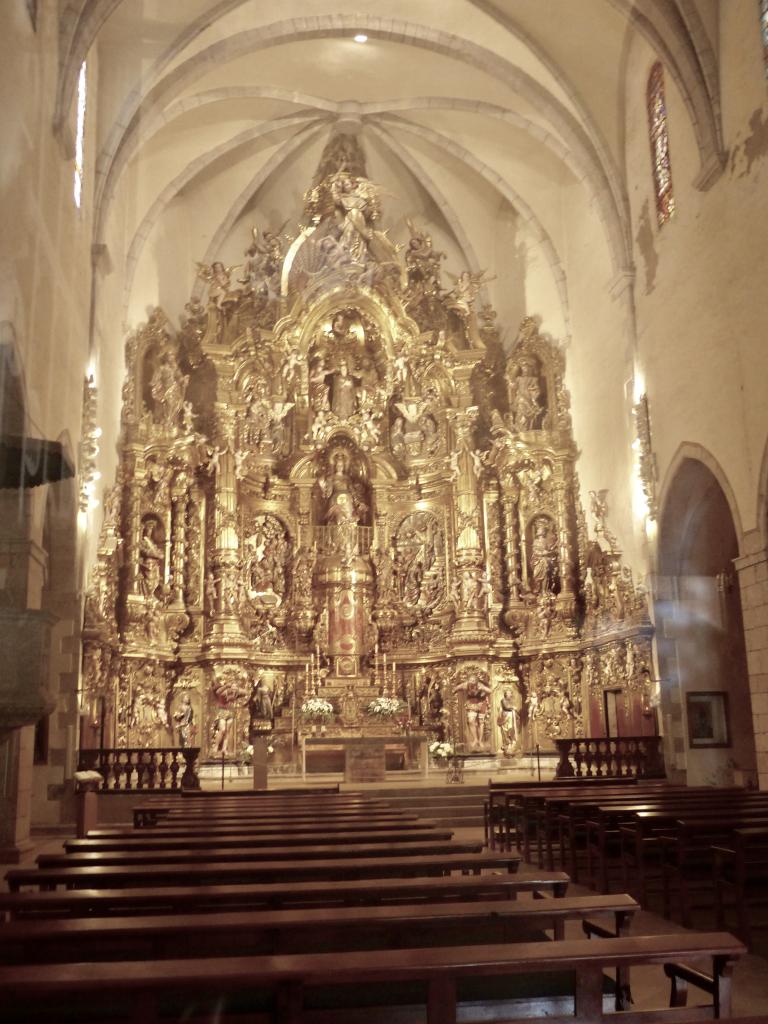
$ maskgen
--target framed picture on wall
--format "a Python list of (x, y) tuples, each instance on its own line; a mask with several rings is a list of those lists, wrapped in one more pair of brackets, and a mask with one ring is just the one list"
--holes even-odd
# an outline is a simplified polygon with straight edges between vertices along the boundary
[(695, 748), (727, 747), (731, 745), (729, 727), (727, 693), (723, 691), (691, 691), (686, 694), (686, 707), (688, 724), (689, 746)]

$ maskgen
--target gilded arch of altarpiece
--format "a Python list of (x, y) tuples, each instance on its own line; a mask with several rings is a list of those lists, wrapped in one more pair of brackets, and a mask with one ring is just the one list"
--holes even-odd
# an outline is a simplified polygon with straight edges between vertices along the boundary
[[(502, 351), (493, 310), (478, 303), (483, 276), (464, 272), (447, 288), (429, 234), (415, 228), (403, 253), (380, 231), (381, 201), (354, 140), (336, 135), (305, 198), (307, 222), (294, 240), (256, 231), (240, 268), (201, 267), (208, 301), (191, 300), (178, 330), (159, 309), (127, 340), (117, 481), (108, 493), (98, 555), (87, 594), (84, 630), (83, 691), (87, 711), (82, 744), (95, 746), (103, 728), (106, 746), (201, 746), (204, 757), (241, 756), (247, 744), (254, 681), (273, 718), (274, 767), (291, 771), (297, 733), (309, 728), (297, 712), (313, 692), (334, 704), (329, 735), (390, 734), (394, 727), (509, 757), (564, 736), (605, 735), (604, 690), (621, 689), (620, 725), (624, 734), (647, 733), (651, 654), (646, 604), (604, 522), (605, 502), (594, 506), (598, 538), (590, 540), (580, 503), (563, 352), (526, 317), (508, 354)], [(365, 713), (373, 697), (400, 696), (404, 707), (395, 724)]]

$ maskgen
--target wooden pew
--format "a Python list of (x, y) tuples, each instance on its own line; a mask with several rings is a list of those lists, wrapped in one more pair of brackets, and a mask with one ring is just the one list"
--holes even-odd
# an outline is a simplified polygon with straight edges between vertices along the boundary
[(574, 778), (557, 780), (513, 782), (499, 781), (501, 782), (488, 781), (488, 795), (484, 803), (484, 832), (485, 844), (495, 850), (497, 838), (502, 838), (496, 830), (501, 824), (505, 798), (507, 794), (556, 785), (597, 786), (619, 782), (627, 786), (636, 784), (636, 777), (628, 777), (624, 779), (612, 779), (604, 776), (584, 779)]
[(703, 788), (684, 793), (677, 793), (639, 803), (629, 804), (607, 804), (598, 806), (585, 822), (588, 883), (602, 892), (609, 889), (609, 874), (612, 867), (621, 868), (621, 828), (632, 823), (638, 814), (660, 813), (668, 815), (671, 822), (684, 815), (696, 813), (707, 808), (738, 806), (750, 797), (742, 790), (718, 790), (711, 788)]
[(755, 908), (765, 906), (768, 901), (768, 826), (735, 828), (727, 843), (713, 846), (713, 879), (716, 901), (716, 919), (724, 922), (726, 915), (727, 895), (731, 893), (736, 912), (737, 933), (747, 944), (751, 944), (754, 925), (753, 914)]
[(608, 800), (613, 796), (628, 800), (634, 799), (641, 790), (650, 789), (655, 792), (669, 785), (663, 780), (651, 780), (647, 782), (635, 782), (630, 788), (619, 780), (611, 779), (606, 783), (596, 785), (594, 781), (581, 786), (575, 782), (544, 785), (534, 789), (509, 790), (504, 796), (504, 805), (501, 815), (500, 831), (504, 848), (511, 848), (511, 835), (515, 835), (518, 847), (527, 850), (529, 858), (531, 844), (536, 840), (537, 811), (545, 806), (546, 801), (559, 801), (561, 807), (580, 800)]
[[(624, 801), (637, 799), (640, 792), (636, 783), (630, 794), (624, 785), (600, 787), (596, 792), (594, 788), (565, 787), (559, 786), (541, 790), (508, 795), (505, 799), (505, 815), (507, 834), (506, 849), (511, 845), (510, 837), (513, 830), (517, 834), (519, 847), (526, 860), (532, 860), (532, 847), (535, 842), (538, 846), (541, 827), (554, 835), (559, 811), (565, 807), (580, 803), (609, 802), (612, 798)], [(661, 781), (646, 784), (655, 792), (667, 785)]]
[(261, 836), (298, 834), (312, 832), (327, 834), (342, 832), (394, 833), (419, 829), (436, 829), (437, 825), (431, 820), (411, 815), (406, 818), (364, 818), (331, 822), (322, 819), (289, 824), (274, 822), (264, 824), (248, 822), (229, 822), (220, 824), (213, 821), (197, 824), (157, 825), (150, 830), (125, 827), (98, 828), (88, 832), (87, 839), (121, 839), (142, 841), (148, 838), (167, 837), (179, 837), (245, 835)]
[[(662, 837), (675, 834), (679, 811), (639, 811), (632, 820), (619, 828), (620, 856), (625, 890), (635, 892), (642, 903), (646, 903), (651, 895), (650, 880), (656, 880), (663, 895), (664, 887), (664, 874), (662, 858)], [(768, 807), (749, 801), (742, 812), (738, 810), (738, 804), (729, 803), (726, 808), (697, 807), (685, 820), (693, 822), (705, 833), (707, 821), (716, 825), (729, 819), (737, 824), (759, 824), (764, 819), (768, 825)], [(712, 863), (708, 857), (708, 866)]]
[(454, 871), (517, 870), (519, 858), (516, 854), (481, 853), (364, 857), (346, 859), (332, 858), (307, 861), (265, 861), (209, 862), (102, 866), (12, 869), (5, 875), (9, 890), (14, 893), (24, 887), (54, 888), (60, 885), (72, 888), (163, 886), (178, 884), (182, 881), (200, 885), (235, 883), (245, 884), (275, 880), (311, 880), (353, 878), (377, 879), (381, 878), (450, 873)]
[(264, 908), (362, 906), (420, 902), (437, 903), (473, 900), (514, 900), (522, 892), (561, 898), (566, 895), (569, 879), (563, 872), (539, 872), (522, 875), (512, 873), (462, 876), (432, 876), (408, 878), (379, 878), (373, 887), (368, 880), (331, 880), (263, 883), (254, 885), (186, 886), (151, 888), (25, 891), (0, 894), (0, 913), (10, 920), (136, 914), (194, 913), (206, 914), (230, 908), (244, 910)]
[(323, 951), (484, 943), (533, 941), (550, 930), (555, 941), (563, 940), (566, 921), (586, 921), (596, 915), (613, 917), (612, 935), (626, 935), (639, 904), (627, 895), (593, 896), (541, 900), (452, 902), (326, 908), (220, 912), (216, 913), (19, 921), (0, 926), (0, 962), (8, 964), (205, 957)]
[(535, 837), (539, 866), (549, 865), (554, 867), (555, 851), (557, 846), (561, 865), (565, 864), (566, 852), (562, 845), (564, 834), (562, 820), (564, 812), (575, 819), (573, 828), (568, 830), (568, 837), (572, 844), (578, 832), (578, 822), (584, 822), (589, 813), (589, 808), (617, 803), (625, 803), (630, 800), (639, 802), (652, 799), (666, 799), (671, 787), (663, 780), (651, 780), (646, 783), (637, 783), (629, 794), (625, 788), (605, 788), (598, 793), (579, 791), (569, 798), (560, 791), (530, 805), (529, 801), (523, 801), (523, 809), (527, 811), (523, 825)]
[(295, 808), (291, 810), (270, 809), (261, 811), (249, 807), (241, 811), (225, 809), (207, 814), (197, 811), (190, 813), (174, 812), (160, 813), (146, 804), (133, 808), (134, 827), (151, 827), (161, 820), (165, 826), (198, 824), (207, 822), (214, 823), (233, 823), (302, 822), (324, 820), (342, 822), (346, 820), (364, 820), (369, 817), (374, 816), (391, 820), (417, 820), (417, 815), (395, 810), (387, 810), (379, 807), (373, 808), (362, 805), (356, 808)]
[[(357, 859), (371, 857), (447, 856), (480, 853), (483, 847), (481, 841), (458, 842), (454, 840), (418, 840), (408, 844), (370, 841), (335, 845), (319, 843), (316, 836), (312, 845), (273, 843), (265, 846), (233, 847), (216, 846), (205, 850), (204, 856), (207, 864), (228, 863), (246, 860), (253, 863), (273, 861), (295, 862), (329, 859)], [(149, 865), (196, 864), (201, 858), (200, 851), (183, 848), (121, 849), (110, 852), (85, 852), (39, 855), (36, 862), (41, 870), (84, 867)]]
[(403, 814), (385, 801), (356, 799), (342, 802), (302, 801), (292, 801), (288, 803), (277, 801), (242, 802), (235, 804), (225, 802), (220, 804), (214, 802), (189, 805), (178, 801), (169, 802), (154, 800), (133, 806), (134, 827), (151, 827), (161, 820), (168, 821), (199, 822), (207, 819), (226, 820), (274, 820), (278, 818), (291, 818), (312, 816), (337, 817), (357, 817), (376, 814), (380, 816), (399, 817)]
[(409, 844), (427, 841), (449, 841), (454, 836), (451, 829), (424, 828), (386, 832), (370, 830), (328, 832), (321, 827), (314, 831), (287, 833), (281, 830), (262, 835), (235, 833), (227, 835), (197, 834), (182, 836), (156, 836), (156, 830), (138, 830), (139, 834), (112, 838), (92, 838), (68, 840), (64, 843), (65, 853), (107, 853), (125, 851), (176, 850), (200, 851), (216, 848), (254, 848), (272, 845), (308, 846), (320, 843), (324, 845), (369, 842), (380, 842)]
[[(713, 1013), (721, 1018), (730, 1016), (732, 969), (746, 948), (734, 937), (725, 933), (687, 934), (425, 949), (379, 950), (339, 954), (327, 953), (111, 963), (29, 965), (0, 968), (0, 995), (8, 1009), (7, 1024), (28, 1020), (28, 1013), (48, 1012), (51, 1019), (60, 1019), (57, 1010), (79, 998), (83, 1011), (77, 1020), (104, 1022), (104, 1006), (110, 1006), (110, 1017), (148, 1024), (158, 1019), (159, 1001), (173, 999), (175, 1016), (208, 996), (221, 1005), (220, 996), (248, 995), (243, 1008), (252, 1021), (258, 1000), (282, 1024), (300, 1024), (304, 1010), (330, 996), (334, 1007), (342, 991), (368, 1008), (417, 999), (426, 1009), (428, 1024), (456, 1024), (458, 1004), (488, 991), (489, 979), (522, 977), (528, 985), (541, 975), (567, 981), (574, 1011), (549, 1017), (550, 1024), (564, 1024), (565, 1020), (593, 1024), (612, 1018), (604, 1006), (604, 970), (654, 964), (661, 965), (693, 957), (705, 957), (712, 965)], [(623, 1011), (621, 1024), (667, 1024), (691, 1018), (690, 1011), (671, 1008), (648, 1011)], [(524, 1001), (528, 1011), (543, 1017), (553, 1001), (545, 991), (539, 998), (528, 996)], [(226, 1005), (228, 1020), (236, 1006)], [(335, 1009), (325, 1019), (334, 1020)]]
[[(313, 796), (338, 794), (343, 795), (350, 795), (341, 792), (339, 783), (330, 784), (282, 787), (278, 789), (254, 790), (240, 790), (226, 791), (226, 798), (243, 799), (251, 798), (260, 799), (267, 797), (278, 796), (288, 797), (309, 795)], [(216, 790), (197, 790), (183, 789), (180, 794), (186, 800), (210, 799), (217, 800), (221, 798), (221, 792)]]

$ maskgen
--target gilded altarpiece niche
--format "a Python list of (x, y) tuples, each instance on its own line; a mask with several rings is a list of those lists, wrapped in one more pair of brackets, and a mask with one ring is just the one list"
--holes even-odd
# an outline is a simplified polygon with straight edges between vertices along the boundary
[(305, 199), (306, 220), (295, 238), (255, 229), (237, 276), (221, 263), (199, 267), (199, 284), (178, 327), (159, 309), (127, 340), (117, 480), (106, 497), (104, 521), (86, 604), (83, 673), (87, 711), (85, 743), (130, 746), (200, 746), (202, 759), (243, 758), (257, 720), (271, 724), (274, 769), (295, 770), (300, 737), (320, 727), (306, 702), (320, 696), (333, 708), (321, 724), (327, 736), (418, 735), (447, 740), (466, 752), (513, 758), (533, 748), (552, 749), (555, 738), (605, 732), (604, 692), (619, 692), (623, 732), (648, 730), (650, 631), (643, 594), (634, 584), (606, 522), (605, 491), (594, 496), (592, 537), (581, 509), (563, 351), (527, 317), (507, 352), (500, 344), (496, 314), (481, 301), (486, 276), (473, 270), (444, 281), (442, 259), (427, 231), (409, 222), (411, 238), (403, 250), (384, 231), (380, 189), (365, 176), (365, 159), (354, 137), (332, 138)]

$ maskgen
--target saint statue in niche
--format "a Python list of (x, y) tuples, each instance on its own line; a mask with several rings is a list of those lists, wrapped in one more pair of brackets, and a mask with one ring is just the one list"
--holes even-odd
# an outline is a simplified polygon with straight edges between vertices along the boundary
[(476, 751), (484, 748), (486, 728), (489, 710), (489, 698), (492, 689), (482, 677), (485, 673), (471, 671), (464, 680), (454, 687), (453, 692), (464, 692), (464, 713), (469, 751)]
[(329, 525), (340, 525), (348, 523), (359, 523), (362, 503), (356, 493), (351, 475), (348, 454), (341, 450), (336, 450), (330, 458), (330, 473), (320, 481), (321, 490), (326, 498), (324, 522)]
[(542, 389), (536, 361), (529, 357), (522, 357), (518, 364), (518, 372), (511, 382), (510, 387), (510, 410), (514, 429), (520, 432), (539, 429), (541, 418), (545, 410), (540, 401)]
[(153, 401), (155, 422), (167, 427), (176, 425), (183, 407), (189, 377), (181, 374), (168, 353), (165, 353), (161, 358), (152, 375), (150, 383), (150, 391)]
[(360, 379), (351, 375), (347, 361), (342, 358), (337, 371), (331, 376), (330, 397), (330, 403), (331, 411), (340, 419), (344, 420), (353, 415), (357, 407)]
[(273, 695), (273, 689), (267, 684), (263, 674), (259, 673), (257, 679), (253, 682), (252, 689), (248, 702), (249, 720), (249, 742), (253, 743), (265, 730), (265, 723), (272, 724), (274, 716)]
[[(519, 746), (521, 733), (520, 726), (520, 718), (521, 698), (519, 693), (511, 686), (505, 686), (499, 704), (499, 712), (497, 722), (501, 734), (502, 748), (505, 755), (509, 756), (519, 751)], [(519, 687), (519, 677), (513, 676), (513, 682)]]
[(540, 517), (535, 521), (531, 549), (531, 569), (532, 589), (535, 594), (550, 593), (556, 593), (559, 588), (558, 547), (557, 538), (551, 522), (547, 517)]
[(324, 355), (320, 354), (316, 357), (310, 370), (309, 379), (309, 394), (311, 407), (316, 412), (327, 412), (330, 408), (330, 389), (328, 381), (328, 369)]
[(159, 528), (159, 521), (153, 517), (147, 517), (142, 524), (142, 534), (139, 546), (139, 572), (142, 591), (146, 597), (154, 597), (161, 586), (163, 577), (164, 554), (156, 539)]
[(182, 699), (181, 708), (174, 713), (173, 717), (178, 730), (179, 740), (179, 746), (182, 748), (188, 748), (193, 744), (196, 731), (196, 727), (194, 723), (194, 712), (190, 695), (185, 693)]

